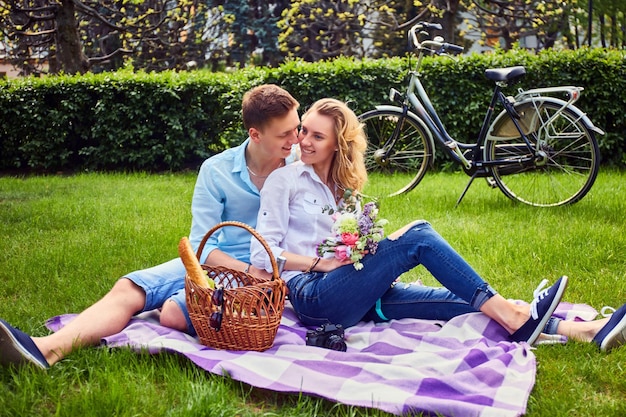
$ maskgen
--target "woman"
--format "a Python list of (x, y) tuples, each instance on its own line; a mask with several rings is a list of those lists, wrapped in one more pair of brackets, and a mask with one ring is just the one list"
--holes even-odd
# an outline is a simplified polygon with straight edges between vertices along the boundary
[[(361, 269), (354, 268), (350, 258), (340, 260), (335, 257), (317, 257), (317, 246), (328, 236), (334, 220), (329, 213), (338, 209), (346, 189), (361, 191), (367, 179), (363, 156), (367, 145), (364, 131), (355, 114), (342, 102), (332, 99), (322, 99), (315, 103), (303, 117), (300, 135), (301, 161), (273, 172), (267, 179), (262, 191), (257, 230), (265, 239), (275, 256), (284, 255), (286, 262), (283, 277), (289, 289), (289, 299), (299, 318), (305, 325), (316, 326), (326, 323), (342, 324), (345, 328), (363, 320), (386, 321), (391, 319), (410, 318), (445, 320), (466, 313), (481, 311), (504, 327), (513, 341), (534, 343), (542, 332), (563, 334), (581, 340), (596, 341), (604, 351), (623, 343), (626, 333), (626, 305), (614, 313), (613, 317), (586, 323), (562, 322), (551, 316), (559, 302), (567, 285), (567, 277), (562, 277), (548, 289), (538, 292), (530, 305), (519, 305), (506, 300), (478, 275), (426, 221), (413, 222), (379, 242), (376, 253), (364, 255)], [(436, 288), (418, 285), (395, 284), (399, 275), (421, 264), (446, 288)], [(251, 262), (256, 267), (271, 271), (269, 256), (261, 245), (253, 239), (251, 247)]]

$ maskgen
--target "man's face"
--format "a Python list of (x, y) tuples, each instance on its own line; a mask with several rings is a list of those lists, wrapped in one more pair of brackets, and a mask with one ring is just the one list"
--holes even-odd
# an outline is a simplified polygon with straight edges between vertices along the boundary
[(277, 157), (285, 158), (290, 155), (292, 145), (297, 144), (300, 120), (297, 109), (293, 108), (288, 114), (281, 118), (274, 118), (261, 130), (251, 129), (250, 135), (252, 139), (257, 141), (267, 152)]

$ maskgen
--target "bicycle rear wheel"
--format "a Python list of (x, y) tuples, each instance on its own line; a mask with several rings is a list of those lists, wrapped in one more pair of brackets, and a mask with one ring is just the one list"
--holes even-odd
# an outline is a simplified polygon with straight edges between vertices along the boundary
[(368, 146), (365, 157), (365, 161), (369, 179), (364, 194), (377, 198), (381, 198), (398, 195), (412, 190), (422, 179), (433, 157), (433, 152), (431, 142), (425, 129), (420, 123), (409, 116), (403, 118), (401, 110), (384, 109), (368, 111), (359, 117), (364, 126), (368, 139)]
[[(581, 119), (581, 115), (567, 107), (560, 112), (562, 105), (548, 101), (534, 103), (530, 102), (517, 106), (516, 110), (521, 117), (519, 121), (534, 149), (539, 152), (534, 163), (496, 167), (492, 168), (493, 177), (498, 187), (507, 197), (533, 206), (544, 207), (556, 206), (575, 203), (587, 194), (595, 181), (599, 168), (599, 148), (594, 134)], [(492, 161), (506, 159), (512, 160), (530, 157), (531, 153), (509, 117), (502, 117), (495, 122), (490, 131), (485, 149), (485, 159)]]

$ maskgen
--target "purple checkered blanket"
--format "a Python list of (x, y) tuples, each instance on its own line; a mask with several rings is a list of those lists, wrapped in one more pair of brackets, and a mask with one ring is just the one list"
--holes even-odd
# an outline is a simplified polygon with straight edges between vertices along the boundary
[[(110, 347), (129, 346), (135, 349), (156, 353), (164, 351), (175, 352), (183, 355), (205, 370), (218, 375), (226, 375), (256, 387), (282, 392), (310, 394), (349, 405), (377, 408), (393, 414), (402, 415), (421, 412), (449, 416), (517, 416), (525, 413), (528, 398), (535, 381), (536, 358), (528, 345), (508, 342), (503, 328), (480, 313), (463, 315), (447, 322), (405, 319), (382, 324), (361, 323), (346, 330), (347, 352), (338, 352), (305, 345), (306, 328), (299, 324), (292, 309), (287, 305), (273, 347), (264, 352), (226, 351), (208, 348), (186, 334), (158, 325), (158, 311), (145, 313), (133, 319), (122, 332), (103, 339), (103, 344)], [(565, 319), (592, 320), (598, 313), (589, 306), (561, 303), (556, 314)], [(66, 324), (76, 315), (68, 314), (51, 318), (46, 324), (54, 332)]]

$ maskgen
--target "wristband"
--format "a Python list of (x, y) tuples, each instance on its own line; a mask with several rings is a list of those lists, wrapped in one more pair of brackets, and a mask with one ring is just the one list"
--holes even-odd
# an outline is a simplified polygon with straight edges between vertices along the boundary
[(309, 268), (305, 271), (304, 271), (305, 273), (312, 272), (319, 262), (321, 258), (319, 257), (315, 257), (317, 258), (314, 258)]

